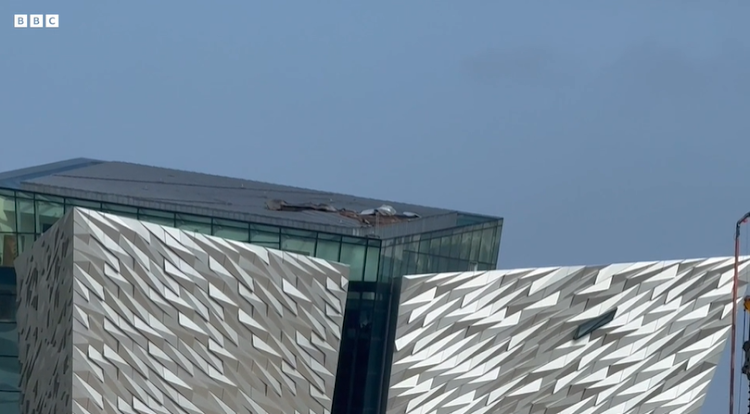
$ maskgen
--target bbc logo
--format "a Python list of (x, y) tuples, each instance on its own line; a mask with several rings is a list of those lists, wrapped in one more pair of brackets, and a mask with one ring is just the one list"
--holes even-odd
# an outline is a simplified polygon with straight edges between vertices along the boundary
[(28, 15), (22, 14), (16, 14), (14, 17), (14, 28), (59, 28), (59, 16), (56, 14), (45, 14), (47, 15), (37, 14)]

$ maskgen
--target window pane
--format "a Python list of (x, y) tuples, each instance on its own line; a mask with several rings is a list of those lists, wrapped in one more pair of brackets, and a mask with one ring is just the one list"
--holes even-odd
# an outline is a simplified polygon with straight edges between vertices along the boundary
[(20, 364), (17, 356), (10, 356), (8, 357), (0, 357), (0, 394), (4, 391), (11, 391), (18, 390), (20, 383)]
[(215, 219), (213, 226), (213, 234), (218, 237), (244, 242), (249, 242), (249, 231), (248, 226), (246, 223)]
[(158, 217), (154, 216), (138, 214), (138, 220), (159, 225), (171, 227), (175, 227), (175, 219), (173, 218)]
[(411, 250), (405, 250), (404, 255), (404, 263), (402, 269), (404, 275), (416, 274), (420, 272), (417, 271), (417, 259), (418, 253), (415, 253)]
[(379, 257), (380, 255), (380, 249), (372, 246), (368, 246), (367, 250), (367, 254), (365, 267), (364, 272), (364, 281), (373, 282), (377, 281)]
[(16, 309), (15, 296), (14, 292), (9, 291), (5, 290), (0, 290), (0, 322), (8, 322), (10, 321), (15, 322), (16, 320)]
[(460, 256), (461, 240), (461, 234), (455, 234), (451, 236), (450, 241), (450, 250), (448, 254), (448, 257), (454, 258), (458, 258)]
[(35, 233), (34, 203), (32, 199), (16, 198), (16, 206), (17, 228), (19, 232)]
[(211, 223), (209, 218), (198, 216), (187, 215), (181, 214), (177, 214), (176, 219), (176, 227), (183, 230), (210, 235), (211, 233)]
[(341, 236), (325, 233), (318, 233), (317, 235), (318, 239), (322, 239), (326, 240), (337, 241), (337, 242), (341, 240)]
[(7, 414), (20, 414), (20, 392), (0, 392), (0, 413)]
[(68, 198), (70, 199), (65, 199), (65, 208), (66, 212), (75, 207), (80, 207), (97, 211), (101, 211), (101, 203), (76, 199), (72, 199)]
[(39, 233), (44, 233), (62, 217), (64, 213), (64, 207), (62, 204), (44, 201), (36, 201), (36, 210), (37, 218), (36, 227)]
[(472, 233), (468, 232), (461, 235), (461, 240), (460, 253), (459, 258), (463, 260), (470, 260), (471, 249), (472, 237), (471, 238)]
[[(5, 322), (0, 324), (0, 356), (18, 356), (18, 332), (16, 323), (9, 323)], [(2, 310), (5, 305), (4, 302), (6, 298), (0, 295), (0, 318), (3, 318)], [(12, 302), (15, 306), (15, 301)]]
[(350, 265), (350, 273), (349, 280), (354, 281), (362, 281), (363, 277), (365, 253), (366, 249), (365, 245), (358, 245), (343, 243), (341, 247), (341, 251), (340, 262)]
[(304, 238), (293, 236), (285, 235), (281, 235), (281, 250), (296, 253), (312, 256), (315, 251), (315, 239)]
[(262, 245), (274, 244), (277, 249), (279, 246), (279, 229), (274, 227), (257, 225), (250, 225), (250, 239), (251, 243)]
[(449, 271), (449, 259), (442, 257), (441, 256), (438, 260), (438, 266), (436, 270), (435, 268), (435, 272), (445, 272)]
[(433, 256), (428, 254), (416, 253), (411, 253), (414, 255), (416, 262), (416, 267), (410, 272), (415, 273), (426, 273), (430, 272), (430, 268), (432, 263)]
[(492, 258), (495, 234), (495, 228), (490, 228), (482, 231), (482, 238), (479, 257), (479, 261), (487, 263), (495, 260)]
[(471, 252), (470, 257), (471, 261), (477, 262), (478, 260), (480, 247), (481, 237), (481, 231), (470, 232), (472, 238), (471, 245)]
[(114, 204), (109, 204), (103, 203), (101, 208), (103, 212), (114, 214), (118, 216), (132, 218), (137, 218), (138, 208)]
[(282, 235), (286, 235), (295, 236), (299, 238), (316, 238), (317, 235), (315, 231), (300, 230), (284, 228), (281, 228), (280, 231)]
[(267, 242), (251, 242), (251, 244), (253, 244), (264, 247), (273, 249), (280, 250), (280, 248), (279, 243)]
[(383, 261), (381, 262), (379, 272), (384, 280), (388, 280), (392, 276), (393, 254), (393, 247), (391, 246), (385, 247), (383, 257)]
[(35, 234), (19, 234), (18, 237), (17, 250), (18, 248), (17, 254), (20, 255), (26, 251), (30, 250), (36, 238)]
[(318, 239), (317, 243), (315, 257), (327, 260), (339, 262), (339, 255), (340, 247), (341, 243), (337, 241), (325, 240)]
[(16, 217), (15, 198), (7, 196), (0, 195), (0, 232), (5, 232), (7, 233), (16, 231)]
[(439, 255), (442, 257), (448, 257), (450, 256), (451, 244), (451, 236), (445, 236), (441, 238), (440, 250)]
[(404, 245), (393, 246), (393, 267), (391, 270), (391, 277), (398, 277), (404, 275), (404, 259), (406, 255), (404, 251)]
[(424, 254), (429, 254), (430, 250), (430, 239), (426, 238), (423, 238), (419, 243), (419, 248), (418, 252)]
[(433, 255), (439, 255), (440, 253), (440, 239), (438, 238), (434, 238), (430, 240), (430, 254)]
[(12, 267), (15, 257), (17, 257), (18, 252), (16, 234), (5, 234), (0, 234), (0, 266), (7, 267)]
[(448, 265), (448, 270), (446, 271), (453, 272), (460, 272), (470, 270), (469, 265), (457, 259), (450, 259)]
[(491, 264), (487, 263), (479, 263), (476, 268), (479, 271), (484, 271), (493, 270), (492, 267), (493, 267)]
[(175, 215), (176, 214), (157, 210), (143, 209), (138, 209), (138, 219), (142, 221), (170, 227), (175, 227)]

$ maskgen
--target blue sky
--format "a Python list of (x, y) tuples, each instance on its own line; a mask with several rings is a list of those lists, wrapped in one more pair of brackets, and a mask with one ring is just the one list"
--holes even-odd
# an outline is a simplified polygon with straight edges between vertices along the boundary
[[(733, 222), (750, 208), (750, 3), (738, 1), (586, 2), (383, 2), (363, 4), (348, 2), (149, 2), (33, 1), (6, 0), (0, 3), (0, 125), (1, 171), (80, 156), (158, 165), (499, 215), (507, 218), (499, 260), (502, 268), (732, 255)], [(724, 358), (703, 413), (725, 412), (727, 404), (728, 358)], [(12, 29), (13, 14), (59, 13), (60, 29)], [(740, 406), (746, 407), (747, 384), (742, 384)]]

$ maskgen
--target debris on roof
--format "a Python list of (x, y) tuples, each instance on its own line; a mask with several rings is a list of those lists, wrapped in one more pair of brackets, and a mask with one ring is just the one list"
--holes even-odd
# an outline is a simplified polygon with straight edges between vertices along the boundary
[(294, 211), (292, 212), (306, 211), (338, 212), (336, 208), (327, 204), (318, 204), (312, 203), (296, 204), (288, 203), (282, 200), (273, 199), (266, 202), (267, 206), (269, 210), (276, 211)]
[(276, 211), (298, 212), (303, 211), (315, 211), (331, 213), (337, 213), (341, 216), (356, 220), (366, 226), (375, 226), (392, 224), (420, 218), (418, 214), (411, 212), (398, 213), (394, 207), (384, 204), (377, 208), (364, 210), (359, 213), (350, 210), (342, 209), (338, 209), (331, 205), (311, 203), (296, 204), (288, 203), (283, 200), (273, 199), (267, 201), (266, 205), (269, 210)]

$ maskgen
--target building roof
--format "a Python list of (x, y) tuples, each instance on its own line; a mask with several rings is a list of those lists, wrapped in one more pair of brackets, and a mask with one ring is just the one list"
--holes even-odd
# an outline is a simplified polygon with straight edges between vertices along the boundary
[[(0, 173), (0, 188), (30, 191), (46, 194), (194, 214), (359, 236), (372, 236), (387, 238), (438, 230), (455, 227), (467, 217), (476, 222), (502, 220), (498, 218), (462, 213), (456, 211), (300, 188), (242, 179), (128, 163), (78, 158), (4, 173)], [(385, 204), (396, 209), (397, 216), (378, 214), (360, 214), (368, 210), (378, 209)]]

